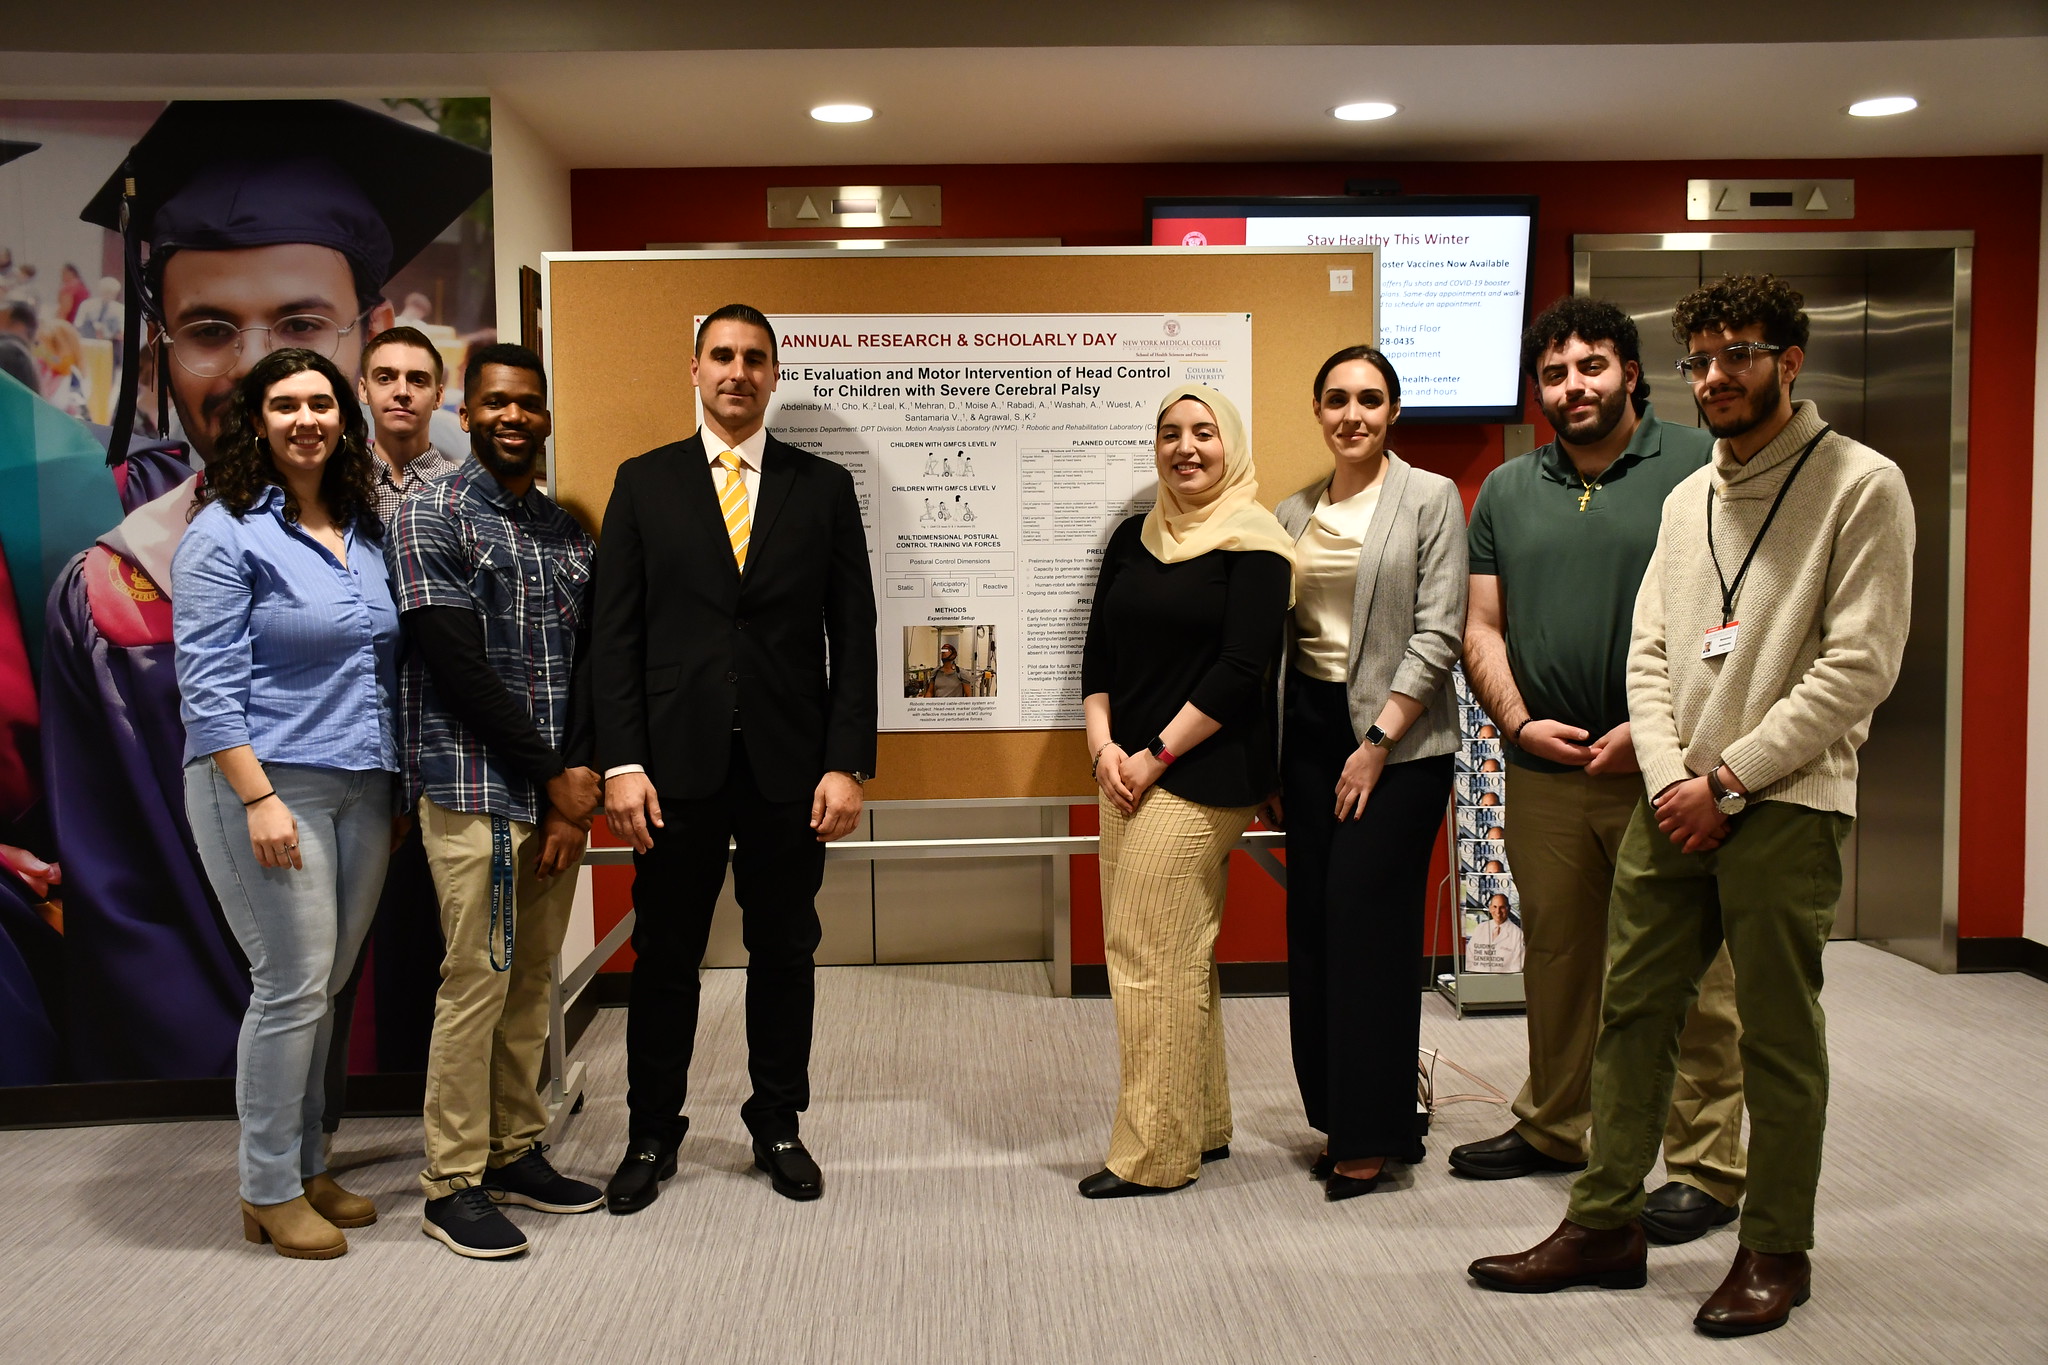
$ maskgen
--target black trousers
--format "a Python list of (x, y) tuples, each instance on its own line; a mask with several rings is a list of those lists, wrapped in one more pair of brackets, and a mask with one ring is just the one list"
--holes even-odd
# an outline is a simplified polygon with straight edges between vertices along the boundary
[(1335, 786), (1344, 764), (1358, 744), (1349, 716), (1345, 685), (1289, 675), (1282, 774), (1287, 834), (1287, 926), (1293, 1059), (1309, 1125), (1327, 1135), (1329, 1154), (1338, 1161), (1382, 1157), (1410, 1161), (1422, 1158), (1420, 1124), (1416, 1113), (1419, 981), (1430, 857), (1452, 788), (1453, 758), (1445, 755), (1388, 764), (1359, 817), (1340, 823), (1334, 818)]
[(392, 853), (372, 928), (348, 980), (334, 1002), (335, 1020), (325, 1073), (323, 1131), (336, 1132), (345, 1109), (350, 1041), (359, 985), (373, 952), (376, 963), (373, 1006), (376, 1028), (376, 1069), (381, 1072), (425, 1072), (445, 946), (440, 926), (438, 900), (416, 819), (402, 844)]
[(771, 1143), (798, 1136), (798, 1116), (808, 1105), (814, 993), (814, 954), (821, 936), (815, 901), (824, 872), (824, 848), (810, 827), (811, 800), (770, 802), (758, 790), (740, 735), (735, 734), (725, 789), (710, 798), (664, 802), (664, 823), (650, 852), (636, 855), (634, 965), (627, 1030), (629, 1137), (679, 1141), (689, 1126), (683, 1110), (699, 1012), (699, 973), (728, 860), (728, 840), (748, 959), (745, 1011), (752, 1095), (741, 1107), (742, 1120), (757, 1139)]

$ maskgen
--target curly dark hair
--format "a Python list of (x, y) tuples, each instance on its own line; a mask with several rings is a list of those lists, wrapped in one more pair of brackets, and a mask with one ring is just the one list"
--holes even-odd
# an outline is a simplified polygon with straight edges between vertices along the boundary
[(1541, 356), (1554, 345), (1561, 345), (1574, 336), (1589, 344), (1610, 342), (1622, 363), (1635, 362), (1639, 376), (1630, 400), (1639, 418), (1649, 404), (1649, 384), (1641, 363), (1639, 334), (1633, 318), (1620, 307), (1604, 300), (1567, 295), (1557, 300), (1532, 322), (1521, 339), (1521, 363), (1524, 374), (1535, 383)]
[(333, 390), (342, 420), (342, 438), (323, 469), (319, 494), (336, 525), (381, 541), (384, 529), (376, 509), (374, 456), (370, 450), (366, 420), (347, 380), (330, 359), (305, 348), (283, 348), (267, 354), (237, 383), (224, 414), (217, 454), (200, 483), (193, 514), (217, 498), (237, 519), (245, 517), (271, 484), (284, 489), (286, 521), (296, 524), (302, 509), (277, 469), (263, 428), (262, 409), (267, 392), (279, 381), (306, 371), (322, 374)]
[(1312, 395), (1319, 406), (1322, 399), (1324, 384), (1332, 370), (1340, 365), (1354, 361), (1363, 361), (1378, 370), (1386, 384), (1388, 401), (1394, 405), (1400, 402), (1400, 380), (1390, 361), (1378, 348), (1367, 345), (1354, 345), (1340, 350), (1333, 354), (1322, 364), (1315, 377)]
[(1809, 320), (1803, 310), (1803, 294), (1771, 275), (1726, 276), (1683, 297), (1675, 306), (1672, 328), (1675, 340), (1685, 346), (1696, 333), (1740, 330), (1754, 324), (1762, 324), (1765, 342), (1782, 348), (1805, 347), (1809, 337)]

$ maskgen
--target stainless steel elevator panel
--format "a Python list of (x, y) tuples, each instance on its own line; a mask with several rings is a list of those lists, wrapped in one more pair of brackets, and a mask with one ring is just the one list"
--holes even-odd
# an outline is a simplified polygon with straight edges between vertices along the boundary
[(1575, 292), (1609, 298), (1632, 314), (1642, 336), (1644, 366), (1662, 419), (1698, 424), (1697, 410), (1672, 365), (1684, 349), (1670, 334), (1674, 302), (1702, 281), (1733, 273), (1772, 273), (1803, 293), (1812, 333), (1796, 396), (1814, 401), (1824, 419), (1900, 464), (1916, 509), (1913, 623), (1898, 684), (1876, 716), (1861, 756), (1857, 827), (1845, 852), (1846, 880), (1834, 936), (1862, 938), (1940, 970), (1954, 970), (1960, 770), (1959, 766), (1962, 555), (1967, 459), (1967, 361), (1971, 234), (1683, 234), (1576, 239)]

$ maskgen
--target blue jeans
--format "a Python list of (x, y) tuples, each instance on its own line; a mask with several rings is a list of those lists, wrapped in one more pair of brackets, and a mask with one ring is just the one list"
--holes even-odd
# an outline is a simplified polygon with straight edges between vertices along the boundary
[(302, 870), (263, 868), (255, 858), (241, 801), (209, 758), (185, 768), (186, 805), (197, 849), (230, 927), (251, 964), (251, 994), (238, 1042), (236, 1099), (240, 1125), (239, 1167), (242, 1198), (254, 1205), (273, 1205), (301, 1197), (303, 1179), (322, 1173), (323, 1074), (333, 1025), (332, 1004), (354, 965), (381, 893), (389, 855), (394, 782), (390, 772), (351, 772), (278, 764), (266, 765), (267, 776), (296, 819)]

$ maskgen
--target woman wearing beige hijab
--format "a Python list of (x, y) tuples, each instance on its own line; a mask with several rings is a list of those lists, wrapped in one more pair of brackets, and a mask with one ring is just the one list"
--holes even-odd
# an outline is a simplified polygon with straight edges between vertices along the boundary
[(1087, 737), (1100, 792), (1101, 870), (1105, 950), (1121, 1055), (1120, 1095), (1106, 1165), (1078, 1187), (1089, 1199), (1165, 1193), (1192, 1183), (1203, 1161), (1228, 1156), (1231, 1122), (1213, 950), (1222, 914), (1228, 853), (1277, 782), (1271, 727), (1272, 678), (1291, 595), (1293, 541), (1257, 499), (1257, 481), (1240, 414), (1227, 398), (1207, 386), (1188, 384), (1171, 389), (1160, 404), (1154, 441), (1160, 488), (1155, 507), (1122, 523), (1111, 536), (1097, 582), (1082, 665)]

